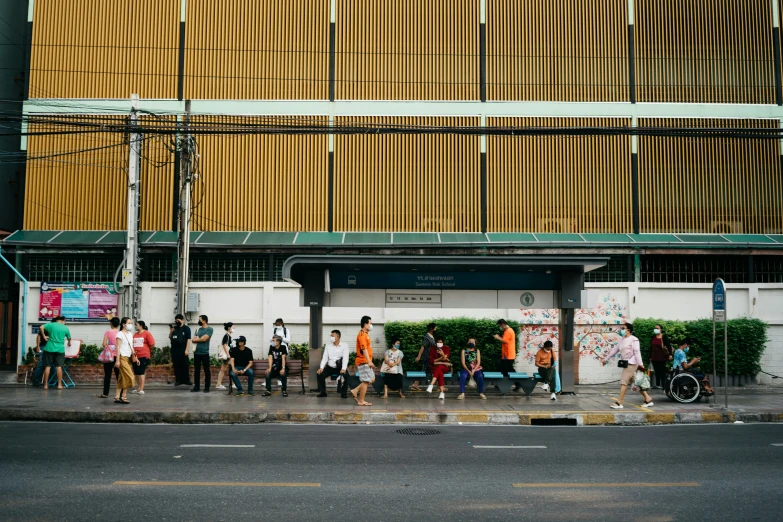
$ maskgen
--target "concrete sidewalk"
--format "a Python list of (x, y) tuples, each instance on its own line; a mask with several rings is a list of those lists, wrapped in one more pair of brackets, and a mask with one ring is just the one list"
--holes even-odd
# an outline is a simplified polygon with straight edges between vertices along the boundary
[(231, 397), (224, 391), (192, 394), (186, 387), (148, 386), (146, 395), (129, 394), (130, 405), (115, 404), (112, 399), (99, 399), (100, 387), (80, 385), (67, 390), (44, 390), (27, 386), (0, 386), (0, 420), (59, 421), (70, 422), (201, 423), (260, 423), (265, 422), (394, 424), (392, 423), (522, 425), (539, 424), (622, 425), (748, 422), (783, 422), (783, 389), (760, 387), (729, 389), (729, 410), (722, 409), (723, 395), (719, 389), (718, 408), (702, 403), (684, 405), (670, 401), (658, 390), (652, 390), (655, 406), (648, 409), (641, 408), (639, 393), (628, 393), (623, 411), (609, 408), (617, 396), (618, 387), (577, 386), (577, 395), (563, 395), (555, 403), (539, 387), (528, 400), (521, 391), (505, 397), (488, 391), (488, 400), (480, 400), (474, 390), (463, 400), (457, 400), (453, 387), (443, 401), (425, 392), (407, 392), (406, 400), (393, 395), (385, 400), (373, 395), (366, 399), (374, 404), (370, 407), (359, 407), (351, 398), (343, 399), (333, 392), (326, 398), (318, 398), (315, 393), (302, 394), (293, 387), (284, 399), (277, 390), (270, 398), (262, 397), (263, 388), (254, 396)]

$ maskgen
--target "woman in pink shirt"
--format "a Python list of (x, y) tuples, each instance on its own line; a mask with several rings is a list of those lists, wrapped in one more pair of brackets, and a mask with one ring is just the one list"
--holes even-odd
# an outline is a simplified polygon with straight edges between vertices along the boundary
[[(620, 340), (615, 346), (603, 359), (603, 366), (609, 362), (607, 360), (619, 352), (623, 365), (623, 369), (620, 380), (621, 388), (618, 400), (611, 407), (614, 409), (622, 409), (624, 396), (626, 395), (628, 386), (633, 385), (635, 375), (637, 371), (645, 371), (640, 350), (640, 346), (639, 339), (633, 335), (633, 325), (627, 322), (619, 331)], [(643, 397), (645, 402), (642, 406), (646, 408), (655, 405), (645, 389), (640, 389), (640, 392)]]
[(137, 356), (137, 361), (133, 366), (134, 375), (138, 378), (138, 390), (132, 390), (131, 393), (144, 394), (145, 376), (146, 367), (149, 365), (151, 356), (151, 347), (155, 347), (155, 338), (150, 334), (144, 321), (138, 320), (136, 323), (136, 332), (133, 337), (134, 350)]
[(108, 398), (112, 371), (114, 372), (117, 379), (119, 376), (119, 369), (115, 367), (116, 351), (116, 338), (119, 332), (120, 322), (120, 318), (114, 316), (110, 321), (111, 328), (105, 332), (102, 344), (103, 351), (101, 354), (101, 362), (103, 362), (104, 368), (103, 394), (98, 397), (102, 398)]

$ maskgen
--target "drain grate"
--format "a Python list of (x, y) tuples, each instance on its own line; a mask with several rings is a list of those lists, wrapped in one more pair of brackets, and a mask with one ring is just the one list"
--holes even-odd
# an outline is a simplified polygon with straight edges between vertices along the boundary
[(530, 420), (530, 424), (536, 426), (577, 426), (577, 420), (573, 418), (535, 418)]
[(435, 429), (415, 428), (407, 428), (401, 429), (396, 430), (396, 433), (404, 435), (436, 435), (441, 433), (440, 431)]

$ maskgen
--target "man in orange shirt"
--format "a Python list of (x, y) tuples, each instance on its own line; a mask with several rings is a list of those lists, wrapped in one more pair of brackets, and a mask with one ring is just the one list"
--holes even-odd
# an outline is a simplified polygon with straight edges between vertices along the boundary
[[(514, 330), (510, 327), (504, 319), (500, 319), (497, 323), (502, 331), (502, 336), (495, 334), (494, 338), (502, 343), (500, 371), (504, 376), (509, 377), (509, 373), (514, 372), (514, 364), (516, 357), (516, 338)], [(520, 383), (515, 382), (515, 391), (518, 391), (521, 387)]]
[(372, 348), (369, 333), (372, 329), (372, 319), (368, 316), (363, 316), (360, 323), (361, 329), (357, 336), (356, 347), (356, 355), (355, 364), (360, 381), (360, 385), (356, 388), (350, 391), (359, 406), (372, 406), (372, 404), (364, 400), (368, 386), (374, 382), (375, 378)]

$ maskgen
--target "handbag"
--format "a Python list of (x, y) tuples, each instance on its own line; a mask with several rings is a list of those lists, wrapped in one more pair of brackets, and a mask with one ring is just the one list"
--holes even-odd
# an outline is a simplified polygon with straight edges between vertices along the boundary
[(617, 366), (620, 368), (628, 368), (628, 360), (618, 360)]
[(98, 361), (105, 364), (110, 363), (114, 363), (116, 355), (116, 350), (114, 345), (107, 345), (98, 356)]

